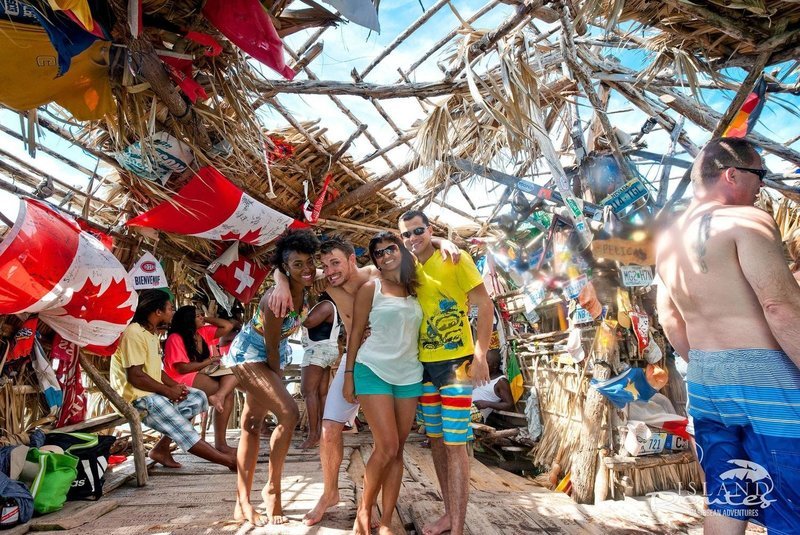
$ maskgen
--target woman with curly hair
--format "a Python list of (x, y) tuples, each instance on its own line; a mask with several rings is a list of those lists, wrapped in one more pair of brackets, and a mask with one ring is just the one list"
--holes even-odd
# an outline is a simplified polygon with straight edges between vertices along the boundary
[(233, 407), (233, 391), (237, 382), (234, 376), (211, 377), (203, 372), (209, 365), (218, 363), (220, 359), (214, 352), (218, 339), (229, 334), (234, 326), (233, 322), (218, 318), (206, 318), (202, 311), (192, 304), (178, 308), (173, 317), (164, 349), (164, 372), (177, 382), (201, 390), (206, 394), (209, 404), (218, 412), (214, 421), (215, 448), (224, 453), (229, 453), (234, 451), (226, 442), (226, 429)]
[(237, 455), (237, 503), (235, 513), (237, 519), (248, 521), (256, 527), (265, 523), (249, 501), (259, 450), (259, 440), (262, 423), (269, 411), (277, 417), (278, 423), (271, 436), (268, 481), (262, 492), (269, 524), (282, 524), (287, 521), (282, 512), (281, 495), (281, 480), (284, 463), (299, 416), (298, 406), (283, 384), (282, 368), (291, 353), (286, 339), (300, 328), (308, 309), (307, 299), (308, 289), (313, 285), (316, 273), (315, 254), (319, 247), (319, 241), (310, 230), (288, 231), (277, 241), (271, 263), (289, 279), (293, 307), (284, 318), (275, 316), (267, 305), (272, 288), (262, 296), (255, 315), (235, 338), (222, 363), (232, 369), (246, 395), (241, 421), (241, 435)]
[[(354, 527), (354, 533), (364, 535), (370, 534), (370, 515), (378, 494), (382, 490), (382, 514), (379, 533), (391, 533), (390, 527), (403, 476), (403, 447), (415, 418), (417, 402), (422, 393), (423, 366), (418, 359), (418, 337), (423, 314), (416, 297), (417, 281), (414, 256), (406, 248), (399, 236), (391, 232), (381, 232), (371, 239), (368, 249), (371, 259), (380, 272), (380, 277), (369, 281), (359, 288), (355, 299), (352, 328), (348, 338), (348, 347), (343, 394), (347, 401), (354, 403), (357, 396), (371, 429), (375, 445), (366, 467), (364, 478), (364, 491)], [(362, 341), (368, 323), (370, 327), (370, 337)]]

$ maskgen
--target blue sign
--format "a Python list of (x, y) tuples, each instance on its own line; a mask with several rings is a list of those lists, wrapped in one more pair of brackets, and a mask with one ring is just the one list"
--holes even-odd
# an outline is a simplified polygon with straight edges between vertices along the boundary
[(620, 213), (628, 207), (644, 197), (648, 196), (648, 191), (646, 187), (638, 178), (635, 178), (613, 192), (607, 197), (601, 201), (602, 205), (611, 207), (612, 211), (616, 214)]

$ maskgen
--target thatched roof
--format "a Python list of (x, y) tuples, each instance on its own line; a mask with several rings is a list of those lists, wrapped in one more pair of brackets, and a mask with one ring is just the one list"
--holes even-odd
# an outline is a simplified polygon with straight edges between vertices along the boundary
[[(126, 22), (126, 1), (113, 0), (115, 50), (109, 72), (117, 108), (113, 115), (74, 127), (41, 113), (34, 117), (41, 127), (71, 140), (115, 171), (108, 178), (116, 187), (96, 190), (96, 178), (85, 191), (55, 180), (52, 200), (119, 236), (119, 255), (129, 261), (140, 247), (156, 249), (194, 274), (200, 274), (221, 244), (162, 233), (158, 241), (119, 225), (177, 191), (189, 176), (174, 174), (164, 186), (140, 178), (118, 165), (112, 155), (137, 141), (146, 145), (154, 132), (166, 132), (190, 146), (198, 165), (212, 165), (255, 198), (288, 215), (300, 218), (304, 180), (309, 182), (312, 201), (328, 171), (339, 196), (324, 206), (319, 230), (343, 232), (362, 245), (375, 230), (394, 227), (402, 210), (437, 205), (444, 209), (439, 225), (472, 222), (468, 235), (494, 233), (493, 218), (506, 210), (515, 188), (506, 185), (483, 197), (473, 186), (485, 180), (452, 164), (456, 157), (544, 186), (583, 152), (605, 153), (642, 167), (655, 156), (644, 156), (649, 134), (641, 124), (617, 119), (608, 103), (621, 98), (642, 117), (652, 117), (656, 135), (675, 139), (669, 148), (661, 141), (655, 149), (663, 171), (652, 183), (653, 206), (663, 206), (684, 170), (678, 164), (695, 154), (702, 143), (689, 134), (697, 129), (720, 134), (765, 68), (795, 56), (800, 46), (800, 8), (796, 2), (730, 1), (598, 1), (492, 0), (468, 16), (457, 3), (438, 0), (372, 58), (355, 61), (351, 79), (322, 80), (315, 74), (327, 29), (347, 21), (319, 4), (282, 1), (264, 3), (285, 45), (288, 64), (299, 73), (293, 81), (278, 79), (245, 55), (202, 17), (203, 1), (145, 0), (145, 32), (139, 37), (131, 35)], [(154, 52), (161, 48), (192, 56), (194, 78), (209, 96), (192, 104), (181, 95)], [(1, 150), (0, 173), (15, 180), (0, 182), (0, 187), (29, 194), (48, 174)], [(423, 34), (438, 40), (410, 65), (397, 63), (399, 77), (389, 80), (383, 67), (395, 60), (396, 50)], [(324, 122), (309, 122), (317, 98), (329, 100), (353, 134), (331, 137)], [(792, 148), (796, 140), (775, 140), (755, 131), (749, 136), (775, 157), (800, 167), (800, 153)], [(223, 46), (220, 55), (208, 57), (203, 46), (185, 37), (185, 28), (209, 34)], [(735, 90), (727, 111), (715, 110), (704, 101), (703, 91)], [(633, 70), (613, 54), (629, 49), (647, 52), (650, 58), (641, 70)], [(771, 91), (788, 94), (797, 89), (784, 65), (782, 79), (768, 77)], [(265, 163), (278, 138), (294, 146), (292, 158)], [(287, 94), (309, 99), (300, 119), (285, 101)], [(57, 152), (53, 157), (91, 177), (93, 170)], [(347, 103), (360, 96), (374, 118), (362, 116)], [(403, 98), (412, 107), (388, 109), (387, 101)], [(398, 112), (419, 116), (411, 128), (398, 126), (406, 123)], [(281, 127), (266, 124), (264, 110), (281, 119)], [(743, 66), (749, 75), (731, 78), (730, 66)], [(589, 195), (586, 180), (573, 182), (578, 193)], [(416, 81), (417, 73), (434, 64), (425, 81)], [(783, 104), (796, 114), (796, 99)], [(23, 139), (21, 135), (2, 125), (2, 131)], [(228, 143), (230, 152), (213, 150)], [(65, 111), (49, 107), (70, 121)], [(45, 142), (33, 145), (47, 153)], [(450, 12), (449, 25), (439, 23)]]

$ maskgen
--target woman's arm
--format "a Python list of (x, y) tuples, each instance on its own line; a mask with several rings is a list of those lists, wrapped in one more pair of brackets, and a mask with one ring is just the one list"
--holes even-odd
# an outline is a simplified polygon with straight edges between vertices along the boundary
[(263, 333), (265, 344), (267, 365), (278, 374), (281, 375), (279, 349), (281, 338), (281, 330), (283, 318), (276, 316), (271, 310), (268, 305), (269, 294), (273, 290), (269, 290), (262, 299), (259, 304), (263, 319)]
[(314, 307), (307, 317), (303, 324), (307, 329), (316, 327), (321, 324), (327, 322), (333, 322), (334, 314), (334, 305), (329, 301), (321, 301), (318, 305)]
[(375, 281), (368, 281), (359, 288), (354, 301), (352, 327), (351, 331), (348, 335), (347, 350), (345, 366), (345, 377), (344, 381), (343, 394), (346, 400), (351, 403), (355, 403), (355, 397), (353, 375), (352, 373), (358, 352), (360, 348), (371, 310), (373, 297), (375, 289)]
[(186, 351), (185, 345), (182, 338), (177, 333), (169, 336), (164, 348), (164, 360), (166, 367), (171, 367), (180, 374), (185, 374), (195, 372), (204, 368), (213, 362), (212, 357), (199, 362), (191, 362)]
[(228, 320), (213, 317), (206, 317), (205, 319), (206, 323), (217, 327), (215, 332), (213, 338), (220, 338), (230, 333), (234, 328), (234, 323)]

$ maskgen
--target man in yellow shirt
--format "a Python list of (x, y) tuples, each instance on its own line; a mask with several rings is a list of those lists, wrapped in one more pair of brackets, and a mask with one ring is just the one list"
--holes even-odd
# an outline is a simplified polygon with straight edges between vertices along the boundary
[[(448, 531), (453, 535), (463, 534), (469, 491), (469, 458), (466, 445), (468, 440), (472, 387), (487, 384), (489, 377), (486, 355), (490, 339), (493, 317), (493, 304), (483, 283), (482, 277), (469, 254), (464, 251), (458, 263), (444, 261), (431, 244), (432, 232), (427, 216), (422, 211), (408, 211), (399, 219), (399, 229), (405, 245), (417, 258), (418, 289), (417, 297), (424, 313), (419, 336), (419, 358), (423, 365), (423, 395), (420, 399), (423, 417), (445, 506), (445, 514), (435, 522), (424, 527), (423, 535), (436, 535)], [(473, 341), (468, 315), (470, 305), (478, 307), (477, 340)]]
[(202, 391), (176, 382), (162, 371), (158, 329), (170, 322), (174, 313), (174, 308), (169, 295), (161, 290), (145, 290), (140, 293), (138, 305), (131, 324), (124, 330), (118, 348), (112, 357), (110, 368), (110, 381), (115, 390), (128, 402), (138, 409), (148, 412), (142, 422), (163, 435), (149, 454), (150, 458), (167, 467), (180, 468), (180, 464), (175, 461), (170, 452), (170, 443), (173, 439), (183, 450), (215, 463), (225, 466), (232, 470), (236, 469), (235, 453), (225, 454), (217, 450), (201, 438), (190, 422), (193, 417), (208, 409), (207, 397)]

